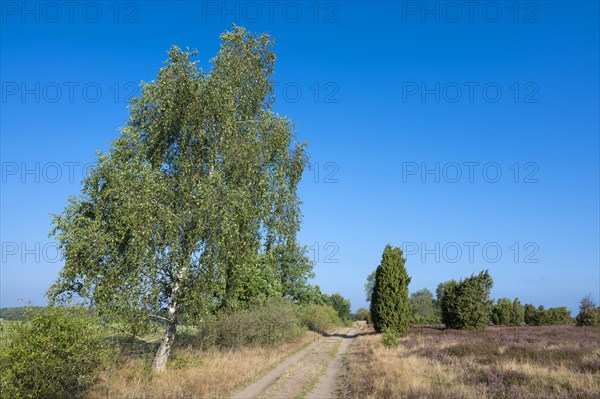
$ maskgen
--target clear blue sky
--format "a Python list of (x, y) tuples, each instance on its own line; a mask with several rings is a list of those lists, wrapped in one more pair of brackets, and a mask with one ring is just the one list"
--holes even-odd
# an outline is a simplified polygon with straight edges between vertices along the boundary
[(198, 49), (203, 67), (218, 51), (220, 33), (236, 23), (256, 32), (269, 32), (276, 40), (276, 110), (296, 121), (299, 139), (308, 141), (312, 164), (299, 188), (304, 216), (300, 238), (317, 262), (315, 283), (328, 293), (339, 292), (350, 299), (354, 309), (365, 305), (363, 287), (366, 276), (377, 266), (386, 243), (404, 246), (412, 291), (425, 287), (434, 290), (438, 283), (488, 268), (495, 280), (493, 297), (518, 297), (524, 302), (575, 309), (584, 294), (600, 295), (599, 224), (599, 9), (597, 1), (563, 2), (481, 2), (470, 8), (462, 2), (389, 2), (155, 2), (81, 2), (73, 6), (56, 3), (2, 1), (1, 32), (1, 153), (2, 163), (1, 230), (2, 251), (0, 307), (44, 302), (43, 294), (62, 266), (52, 240), (46, 235), (51, 227), (49, 213), (61, 212), (68, 196), (78, 194), (82, 173), (97, 149), (106, 150), (127, 118), (126, 100), (141, 80), (153, 80), (171, 44)]

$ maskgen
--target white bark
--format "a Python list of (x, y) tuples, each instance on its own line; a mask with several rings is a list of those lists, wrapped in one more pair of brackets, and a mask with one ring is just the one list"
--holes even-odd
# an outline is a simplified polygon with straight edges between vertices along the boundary
[(187, 270), (187, 267), (183, 267), (179, 272), (177, 276), (177, 281), (173, 289), (166, 319), (166, 329), (154, 358), (153, 365), (153, 369), (158, 372), (161, 372), (165, 370), (172, 346), (175, 339), (177, 324), (177, 299), (181, 287), (180, 282), (183, 278)]

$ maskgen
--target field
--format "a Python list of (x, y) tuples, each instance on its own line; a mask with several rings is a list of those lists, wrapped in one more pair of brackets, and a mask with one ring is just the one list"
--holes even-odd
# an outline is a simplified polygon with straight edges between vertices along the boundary
[(346, 361), (346, 370), (341, 382), (343, 397), (360, 399), (371, 398), (502, 398), (522, 399), (527, 398), (600, 398), (600, 328), (567, 326), (522, 326), (518, 327), (491, 327), (484, 331), (473, 332), (469, 331), (445, 330), (431, 327), (412, 328), (396, 348), (386, 348), (381, 343), (381, 335), (372, 333), (359, 336), (349, 351)]

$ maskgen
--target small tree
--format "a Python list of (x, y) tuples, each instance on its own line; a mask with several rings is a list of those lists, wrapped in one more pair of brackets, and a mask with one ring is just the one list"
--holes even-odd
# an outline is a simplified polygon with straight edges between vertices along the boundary
[(600, 307), (597, 307), (591, 294), (589, 294), (582, 299), (580, 303), (579, 312), (576, 318), (576, 322), (578, 326), (600, 326)]
[(439, 294), (441, 294), (442, 308), (442, 315), (444, 323), (448, 328), (467, 329), (484, 329), (489, 323), (490, 308), (493, 302), (489, 299), (490, 291), (493, 285), (493, 281), (488, 271), (486, 270), (481, 272), (477, 275), (473, 275), (459, 282), (453, 280), (438, 287)]
[(515, 298), (512, 305), (512, 313), (513, 317), (512, 322), (513, 325), (520, 325), (525, 324), (524, 313), (524, 308), (523, 306), (520, 302), (518, 298)]
[(367, 278), (366, 282), (364, 286), (366, 298), (366, 302), (370, 302), (373, 294), (373, 291), (375, 283), (376, 270), (375, 270), (367, 276)]
[(490, 316), (492, 322), (496, 325), (519, 325), (524, 324), (524, 309), (517, 297), (512, 303), (509, 298), (502, 298), (497, 301), (497, 304), (493, 305)]
[(455, 319), (456, 313), (454, 310), (453, 305), (456, 301), (455, 302), (456, 287), (459, 283), (454, 280), (450, 280), (439, 284), (436, 290), (437, 299), (440, 309), (441, 314), (442, 322), (447, 326), (457, 325), (458, 323)]
[(544, 311), (543, 305), (538, 308), (531, 304), (526, 304), (524, 308), (524, 320), (527, 325), (540, 325), (542, 320), (541, 321)]
[(351, 304), (349, 300), (348, 300), (338, 293), (336, 293), (330, 296), (331, 306), (337, 311), (339, 318), (343, 321), (351, 319)]
[(417, 323), (439, 323), (440, 319), (434, 302), (433, 295), (428, 289), (424, 288), (424, 289), (412, 293), (410, 297), (411, 313), (412, 322)]
[(359, 308), (355, 314), (354, 316), (354, 320), (357, 321), (365, 321), (368, 323), (372, 322), (371, 321), (370, 313), (368, 309), (364, 308)]
[(376, 271), (375, 281), (371, 303), (371, 316), (376, 331), (381, 332), (388, 329), (397, 333), (405, 333), (408, 329), (410, 318), (410, 305), (408, 297), (408, 286), (411, 280), (405, 268), (405, 261), (401, 249), (388, 244), (384, 250), (381, 262)]
[(512, 318), (512, 303), (509, 299), (505, 298), (500, 298), (494, 306), (492, 307), (490, 315), (491, 321), (496, 325), (507, 325), (511, 324)]

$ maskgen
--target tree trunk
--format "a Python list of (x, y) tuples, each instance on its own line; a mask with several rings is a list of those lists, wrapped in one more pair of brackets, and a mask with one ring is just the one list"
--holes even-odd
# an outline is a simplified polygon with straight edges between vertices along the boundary
[(153, 363), (153, 369), (158, 372), (161, 372), (165, 370), (172, 346), (175, 338), (177, 325), (177, 308), (176, 299), (173, 298), (169, 307), (166, 328), (159, 347), (155, 355)]
[(173, 289), (169, 305), (167, 317), (165, 333), (164, 334), (159, 347), (155, 355), (153, 363), (153, 369), (158, 372), (161, 372), (165, 370), (172, 346), (175, 338), (177, 325), (178, 321), (177, 316), (177, 303), (179, 292), (181, 288), (180, 282), (181, 282), (187, 271), (187, 267), (182, 267), (178, 273), (176, 282)]

